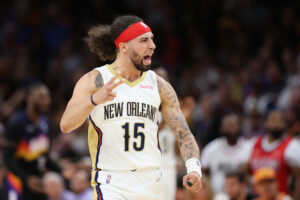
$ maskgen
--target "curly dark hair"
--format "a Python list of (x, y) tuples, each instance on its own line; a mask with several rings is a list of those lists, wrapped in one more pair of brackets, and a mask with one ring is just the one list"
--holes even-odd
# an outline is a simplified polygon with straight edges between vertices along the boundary
[(115, 18), (115, 19), (111, 25), (99, 25), (91, 27), (88, 32), (88, 36), (84, 39), (90, 47), (91, 51), (99, 56), (100, 60), (104, 61), (108, 60), (112, 60), (116, 59), (117, 49), (114, 43), (115, 39), (126, 29), (131, 25), (144, 20), (136, 16), (132, 15), (122, 15), (124, 16), (119, 16)]

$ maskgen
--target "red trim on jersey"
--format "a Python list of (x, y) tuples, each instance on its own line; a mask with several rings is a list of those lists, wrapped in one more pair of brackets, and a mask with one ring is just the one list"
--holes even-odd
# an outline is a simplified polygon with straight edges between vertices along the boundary
[(96, 185), (96, 189), (98, 198), (96, 199), (100, 200), (104, 200), (103, 197), (102, 192), (100, 186), (101, 185)]

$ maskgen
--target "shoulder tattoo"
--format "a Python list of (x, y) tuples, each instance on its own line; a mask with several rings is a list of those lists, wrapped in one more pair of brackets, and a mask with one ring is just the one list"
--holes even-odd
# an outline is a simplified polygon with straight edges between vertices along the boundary
[(100, 72), (99, 72), (96, 77), (94, 82), (96, 87), (99, 88), (100, 88), (104, 85), (102, 76)]

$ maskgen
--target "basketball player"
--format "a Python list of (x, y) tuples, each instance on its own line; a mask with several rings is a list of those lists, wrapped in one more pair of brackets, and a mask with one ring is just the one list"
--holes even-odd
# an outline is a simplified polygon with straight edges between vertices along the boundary
[(153, 41), (153, 35), (149, 27), (137, 16), (120, 16), (115, 19), (111, 25), (107, 26), (100, 25), (90, 29), (86, 40), (92, 51), (98, 55), (101, 60), (115, 60), (110, 64), (96, 68), (83, 76), (76, 85), (72, 96), (62, 117), (60, 125), (63, 133), (70, 132), (80, 126), (89, 117), (88, 142), (93, 163), (92, 182), (94, 189), (94, 199), (110, 199), (151, 200), (162, 199), (162, 193), (160, 185), (161, 173), (159, 169), (161, 160), (161, 153), (159, 147), (157, 132), (158, 109), (161, 105), (162, 116), (175, 135), (180, 147), (181, 154), (186, 163), (187, 174), (183, 179), (183, 185), (194, 193), (201, 189), (201, 172), (199, 158), (199, 150), (196, 142), (180, 110), (176, 94), (170, 84), (150, 70), (151, 58), (156, 47)]

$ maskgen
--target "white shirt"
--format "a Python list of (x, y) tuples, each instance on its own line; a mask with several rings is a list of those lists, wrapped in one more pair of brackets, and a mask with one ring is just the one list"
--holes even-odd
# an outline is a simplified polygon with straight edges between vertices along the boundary
[(213, 187), (214, 192), (222, 192), (224, 189), (224, 181), (227, 173), (239, 169), (240, 165), (249, 161), (252, 149), (254, 144), (254, 140), (239, 139), (236, 145), (232, 146), (228, 145), (226, 138), (222, 137), (223, 138), (218, 138), (209, 143), (203, 150), (201, 154), (201, 162), (202, 168), (208, 168), (210, 171), (211, 183), (212, 189)]

